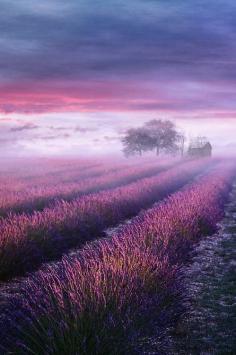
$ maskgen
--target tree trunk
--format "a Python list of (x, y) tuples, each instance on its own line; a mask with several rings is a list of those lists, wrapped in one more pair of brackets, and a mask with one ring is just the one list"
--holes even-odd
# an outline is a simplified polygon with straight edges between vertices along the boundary
[(185, 145), (185, 140), (182, 141), (181, 152), (181, 157), (185, 156), (184, 155)]

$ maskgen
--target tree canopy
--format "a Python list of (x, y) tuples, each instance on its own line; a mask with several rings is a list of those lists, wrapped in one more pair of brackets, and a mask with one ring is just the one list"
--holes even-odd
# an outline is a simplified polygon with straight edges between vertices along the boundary
[(125, 137), (121, 140), (124, 146), (124, 152), (127, 156), (137, 154), (142, 155), (143, 152), (150, 151), (155, 151), (158, 156), (161, 153), (159, 152), (172, 153), (176, 152), (179, 148), (180, 135), (178, 132), (174, 123), (168, 120), (158, 120), (154, 119), (145, 123), (142, 127), (134, 128), (127, 130)]
[(145, 129), (141, 127), (142, 128), (134, 128), (130, 129), (126, 132), (126, 136), (124, 137), (122, 141), (124, 146), (124, 152), (126, 156), (137, 154), (142, 155), (142, 153), (146, 151), (151, 150), (151, 144), (149, 132)]

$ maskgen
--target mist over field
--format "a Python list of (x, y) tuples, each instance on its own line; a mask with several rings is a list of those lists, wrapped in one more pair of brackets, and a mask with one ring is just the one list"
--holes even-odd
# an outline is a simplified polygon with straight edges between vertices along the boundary
[(174, 122), (179, 129), (185, 133), (186, 137), (186, 150), (191, 138), (198, 136), (207, 136), (213, 146), (214, 154), (231, 156), (235, 154), (235, 144), (236, 122), (233, 118), (229, 119), (190, 118), (175, 118), (175, 115), (169, 115), (152, 112), (142, 113), (137, 112), (129, 113), (124, 112), (112, 113), (105, 112), (83, 113), (60, 113), (36, 115), (12, 115), (4, 117), (0, 117), (0, 144), (1, 148), (0, 157), (6, 157), (55, 156), (72, 156), (85, 157), (118, 155), (120, 158), (122, 155), (122, 147), (121, 140), (127, 129), (139, 126), (153, 118), (167, 118)]

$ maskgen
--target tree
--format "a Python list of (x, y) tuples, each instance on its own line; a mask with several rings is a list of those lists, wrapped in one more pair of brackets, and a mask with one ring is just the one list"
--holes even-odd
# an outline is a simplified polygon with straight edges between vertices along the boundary
[(191, 139), (190, 145), (195, 147), (196, 148), (200, 148), (207, 144), (209, 142), (207, 138), (208, 137), (202, 136), (198, 136), (196, 137)]
[(182, 157), (184, 156), (185, 146), (186, 138), (184, 133), (183, 132), (179, 132), (177, 138), (177, 139), (179, 146), (179, 150)]
[(152, 145), (151, 144), (149, 133), (147, 130), (142, 127), (138, 128), (129, 129), (126, 133), (126, 135), (122, 140), (122, 142), (124, 146), (123, 150), (126, 156), (134, 155), (137, 154), (141, 155), (145, 151), (151, 150)]
[(127, 131), (125, 137), (121, 140), (124, 146), (123, 150), (126, 156), (137, 154), (142, 155), (143, 152), (155, 150), (157, 155), (162, 151), (166, 153), (170, 153), (172, 154), (179, 151), (179, 135), (174, 124), (170, 121), (166, 120), (152, 120), (146, 123), (142, 127), (130, 129)]
[(160, 152), (163, 151), (167, 153), (172, 153), (176, 151), (177, 149), (178, 133), (174, 124), (174, 123), (168, 120), (158, 120), (154, 119), (146, 123), (144, 126), (147, 130), (149, 132), (150, 142), (152, 142), (153, 147), (156, 151), (156, 155), (159, 155)]

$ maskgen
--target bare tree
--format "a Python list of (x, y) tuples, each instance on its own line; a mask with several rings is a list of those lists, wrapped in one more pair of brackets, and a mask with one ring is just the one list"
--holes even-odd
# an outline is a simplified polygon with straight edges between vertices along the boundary
[(192, 137), (190, 144), (196, 148), (200, 148), (201, 147), (208, 143), (208, 141), (207, 137), (203, 136), (197, 136), (193, 138)]
[(186, 138), (184, 133), (183, 132), (179, 132), (177, 138), (179, 146), (179, 150), (182, 158), (184, 156), (185, 146)]

